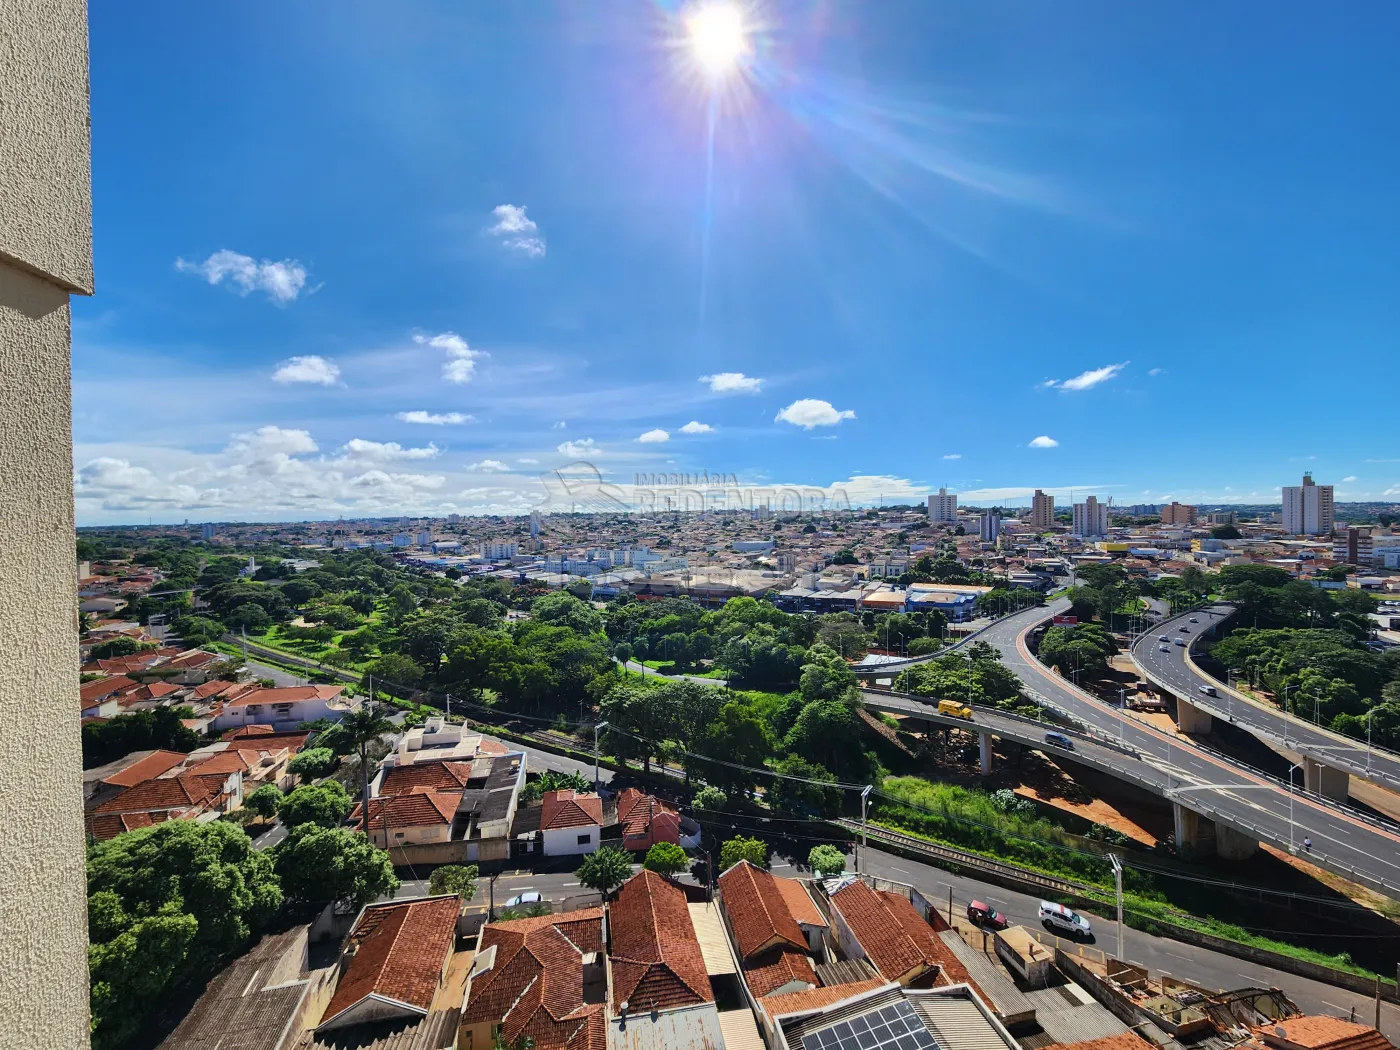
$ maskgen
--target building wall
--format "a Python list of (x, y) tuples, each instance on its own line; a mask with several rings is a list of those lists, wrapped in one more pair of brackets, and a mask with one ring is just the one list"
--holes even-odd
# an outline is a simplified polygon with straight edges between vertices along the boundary
[[(584, 827), (543, 830), (541, 834), (542, 844), (542, 851), (545, 856), (559, 856), (591, 853), (598, 849), (601, 836), (601, 828), (596, 826), (584, 826)], [(588, 843), (578, 843), (578, 837), (585, 834), (589, 836)]]
[[(69, 292), (89, 293), (92, 285), (88, 126), (86, 5), (80, 0), (0, 0), (0, 224), (0, 537), (0, 570), (8, 584), (0, 601), (0, 634), (6, 642), (0, 677), (0, 766), (6, 773), (0, 792), (0, 868), (10, 886), (43, 887), (43, 891), (0, 894), (0, 1004), (6, 1018), (5, 1045), (85, 1048), (88, 1044), (87, 930), (76, 623)], [(16, 785), (44, 783), (44, 791), (21, 791)]]

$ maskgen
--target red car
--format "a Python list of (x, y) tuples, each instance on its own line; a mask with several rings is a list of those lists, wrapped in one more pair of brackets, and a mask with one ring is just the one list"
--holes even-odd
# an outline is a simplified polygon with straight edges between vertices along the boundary
[(966, 912), (967, 919), (975, 926), (997, 930), (1005, 930), (1009, 925), (1009, 919), (984, 902), (974, 900), (968, 906)]

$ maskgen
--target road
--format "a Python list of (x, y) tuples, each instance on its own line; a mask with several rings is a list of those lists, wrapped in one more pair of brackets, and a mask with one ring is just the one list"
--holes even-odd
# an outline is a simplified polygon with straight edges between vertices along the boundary
[[(1138, 639), (1131, 651), (1136, 665), (1153, 681), (1189, 698), (1190, 703), (1244, 728), (1267, 743), (1276, 744), (1393, 789), (1400, 789), (1400, 756), (1384, 750), (1368, 749), (1364, 742), (1352, 741), (1308, 721), (1309, 705), (1307, 695), (1293, 697), (1304, 718), (1290, 717), (1271, 705), (1251, 699), (1204, 673), (1188, 658), (1189, 647), (1208, 631), (1235, 611), (1231, 605), (1218, 605), (1174, 617)], [(1200, 694), (1201, 687), (1213, 688), (1218, 696)], [(1177, 638), (1185, 640), (1188, 646), (1175, 645)], [(1163, 634), (1172, 640), (1166, 644), (1159, 640)]]
[(1400, 897), (1400, 832), (1369, 823), (1358, 815), (1293, 792), (1266, 775), (1209, 752), (1184, 737), (1161, 731), (1098, 699), (1051, 672), (1030, 654), (1025, 635), (1037, 624), (1069, 608), (1068, 600), (1058, 599), (1045, 607), (1028, 610), (993, 624), (980, 638), (998, 649), (1005, 665), (1019, 676), (1025, 686), (1112, 739), (1121, 739), (1169, 777), (1164, 796), (1248, 834), (1284, 848), (1312, 839), (1311, 861), (1396, 897)]

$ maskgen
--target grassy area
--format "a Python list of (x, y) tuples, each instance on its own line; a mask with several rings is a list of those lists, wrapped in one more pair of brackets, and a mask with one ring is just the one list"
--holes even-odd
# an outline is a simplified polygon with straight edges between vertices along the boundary
[[(274, 624), (261, 633), (249, 634), (249, 640), (267, 648), (278, 650), (299, 657), (320, 661), (329, 653), (338, 651), (342, 640), (346, 635), (367, 627), (380, 627), (384, 624), (385, 615), (382, 601), (364, 621), (350, 630), (339, 631), (326, 643), (287, 637), (284, 625)], [(375, 658), (375, 654), (366, 654), (365, 658), (347, 665), (344, 669), (354, 672), (362, 672)]]

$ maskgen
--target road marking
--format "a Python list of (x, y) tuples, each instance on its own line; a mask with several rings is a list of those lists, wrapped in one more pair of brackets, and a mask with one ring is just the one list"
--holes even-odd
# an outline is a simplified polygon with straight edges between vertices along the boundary
[(913, 874), (909, 870), (894, 865), (890, 865), (888, 869), (897, 872), (908, 875)]
[(1193, 960), (1189, 957), (1164, 949), (1163, 948), (1164, 953), (1191, 963)]

